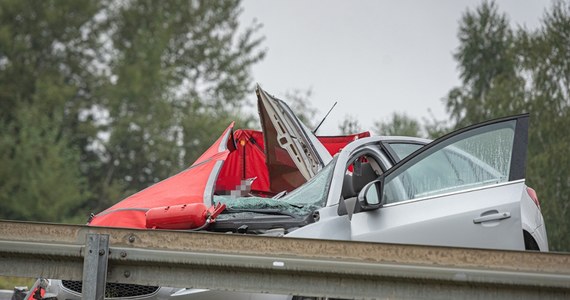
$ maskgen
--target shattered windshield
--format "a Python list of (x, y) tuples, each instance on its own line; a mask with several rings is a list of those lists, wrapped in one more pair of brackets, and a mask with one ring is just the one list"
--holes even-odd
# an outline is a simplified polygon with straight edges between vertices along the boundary
[(324, 206), (330, 185), (336, 159), (335, 158), (317, 174), (304, 184), (290, 193), (278, 199), (258, 197), (244, 197), (222, 196), (218, 195), (214, 196), (214, 204), (221, 203), (226, 204), (226, 211), (219, 216), (218, 220), (239, 218), (238, 215), (246, 216), (251, 214), (252, 210), (256, 210), (263, 214), (262, 210), (273, 211), (283, 214), (297, 216), (304, 216), (308, 215), (315, 210)]

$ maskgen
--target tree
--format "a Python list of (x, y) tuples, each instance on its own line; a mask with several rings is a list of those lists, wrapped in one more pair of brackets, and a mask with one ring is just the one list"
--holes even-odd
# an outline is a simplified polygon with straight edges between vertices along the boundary
[(531, 115), (531, 127), (529, 139), (528, 184), (537, 188), (548, 231), (550, 247), (554, 250), (570, 251), (570, 206), (568, 202), (570, 191), (570, 172), (566, 166), (570, 165), (570, 101), (570, 23), (570, 2), (559, 1), (554, 3), (550, 10), (544, 15), (541, 28), (533, 32), (520, 31), (516, 47), (520, 50), (522, 68), (526, 77), (526, 106)]
[(245, 96), (253, 93), (249, 67), (264, 56), (264, 51), (257, 50), (263, 39), (253, 36), (259, 27), (255, 25), (246, 28), (242, 34), (238, 32), (239, 1), (170, 1), (166, 2), (146, 1), (112, 2), (105, 11), (108, 18), (104, 23), (104, 35), (111, 37), (112, 58), (109, 62), (109, 75), (107, 84), (100, 90), (101, 106), (108, 117), (99, 130), (107, 134), (109, 138), (103, 141), (102, 162), (94, 167), (91, 180), (98, 188), (93, 211), (101, 210), (122, 197), (144, 188), (185, 168), (217, 138), (219, 134), (239, 113)]
[[(69, 215), (82, 204), (82, 198), (87, 196), (83, 180), (80, 175), (78, 150), (69, 146), (69, 141), (59, 134), (59, 129), (49, 117), (45, 116), (44, 112), (32, 107), (17, 110), (14, 121), (1, 128), (3, 134), (0, 137), (0, 159), (2, 166), (0, 173), (0, 218), (9, 219), (45, 221), (63, 221), (70, 220)], [(86, 217), (81, 219), (82, 223), (86, 221)]]
[(344, 119), (341, 122), (338, 127), (342, 135), (347, 135), (356, 133), (361, 132), (363, 131), (360, 123), (357, 118), (351, 115), (345, 115)]
[(438, 120), (433, 114), (430, 109), (428, 110), (429, 114), (429, 118), (426, 117), (422, 118), (423, 126), (423, 130), (427, 138), (432, 139), (436, 139), (452, 131), (452, 129), (447, 120)]
[[(220, 133), (232, 121), (247, 122), (251, 117), (240, 112), (247, 95), (253, 95), (250, 67), (264, 57), (265, 51), (260, 49), (263, 39), (257, 36), (258, 24), (239, 27), (238, 17), (241, 12), (239, 1), (83, 1), (7, 1), (0, 2), (0, 106), (0, 164), (0, 211), (1, 217), (56, 221), (81, 215), (77, 220), (85, 221), (88, 212), (98, 212), (127, 195), (150, 185), (188, 166)], [(51, 202), (55, 213), (29, 214), (17, 205), (45, 207), (44, 203)]]
[(73, 1), (1, 1), (0, 6), (0, 111), (0, 163), (2, 167), (0, 173), (0, 217), (4, 218), (61, 221), (66, 220), (87, 194), (86, 187), (80, 175), (80, 152), (73, 142), (89, 124), (80, 121), (76, 118), (81, 107), (86, 107), (85, 97), (89, 92), (89, 81), (92, 77), (85, 67), (94, 56), (85, 50), (96, 44), (91, 38), (89, 27), (100, 6), (98, 1), (87, 1), (80, 3)]
[(567, 147), (570, 143), (570, 49), (570, 3), (557, 1), (544, 16), (541, 28), (532, 32), (521, 27), (515, 34), (509, 26), (506, 15), (499, 13), (496, 5), (485, 1), (475, 12), (467, 11), (461, 20), (459, 32), (460, 46), (454, 56), (458, 62), (461, 73), (462, 85), (451, 90), (445, 100), (448, 112), (457, 127), (505, 115), (527, 112), (531, 115), (527, 161), (527, 185), (536, 188), (541, 202), (551, 249), (570, 251), (570, 208), (567, 200), (570, 193), (570, 174), (565, 166), (569, 164), (570, 151)]
[(288, 104), (291, 109), (300, 120), (304, 124), (310, 129), (313, 130), (320, 120), (315, 120), (317, 109), (311, 106), (310, 101), (313, 93), (311, 89), (303, 90), (299, 89), (296, 89), (285, 92), (285, 100)]
[(374, 123), (375, 128), (374, 130), (377, 134), (381, 135), (392, 136), (410, 136), (417, 137), (421, 136), (421, 128), (420, 123), (416, 120), (410, 117), (404, 113), (400, 113), (394, 112), (391, 116), (389, 120), (385, 121), (378, 121)]
[(182, 124), (184, 135), (186, 136), (185, 143), (182, 153), (183, 157), (192, 158), (187, 161), (193, 161), (201, 155), (222, 133), (231, 122), (235, 122), (234, 128), (251, 128), (256, 119), (252, 116), (245, 114), (239, 114), (239, 112), (229, 112), (217, 110), (213, 108), (205, 106), (198, 102), (194, 102), (188, 111), (187, 115)]
[(515, 103), (507, 99), (523, 96), (524, 92), (524, 86), (523, 81), (516, 72), (516, 58), (513, 33), (509, 25), (508, 17), (504, 14), (499, 13), (497, 5), (493, 2), (484, 1), (474, 12), (469, 10), (462, 16), (458, 36), (460, 44), (453, 57), (457, 60), (462, 86), (451, 90), (446, 99), (446, 107), (456, 127), (461, 127), (499, 116), (507, 115), (522, 108), (511, 106)]

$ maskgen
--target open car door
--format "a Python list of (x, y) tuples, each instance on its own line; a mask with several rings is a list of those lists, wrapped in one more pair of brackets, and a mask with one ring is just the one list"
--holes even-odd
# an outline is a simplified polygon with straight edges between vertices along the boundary
[(258, 106), (261, 123), (264, 135), (265, 152), (270, 179), (270, 190), (275, 191), (290, 191), (298, 187), (311, 178), (329, 162), (332, 158), (326, 149), (311, 131), (298, 119), (285, 102), (272, 96), (257, 86), (256, 91), (258, 99)]
[(381, 176), (376, 184), (370, 185), (364, 204), (363, 211), (354, 214), (351, 223), (351, 236), (353, 240), (469, 247), (524, 250), (520, 204), (521, 198), (526, 189), (524, 180), (528, 124), (528, 115), (524, 114), (486, 122), (465, 128), (447, 135), (427, 145), (401, 161)]

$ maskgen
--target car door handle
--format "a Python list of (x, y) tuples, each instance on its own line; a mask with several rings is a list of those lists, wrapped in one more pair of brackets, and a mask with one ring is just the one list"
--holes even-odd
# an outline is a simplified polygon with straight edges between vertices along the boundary
[(473, 221), (476, 224), (489, 221), (493, 221), (500, 220), (508, 218), (512, 217), (511, 216), (510, 212), (499, 212), (495, 213), (474, 218)]

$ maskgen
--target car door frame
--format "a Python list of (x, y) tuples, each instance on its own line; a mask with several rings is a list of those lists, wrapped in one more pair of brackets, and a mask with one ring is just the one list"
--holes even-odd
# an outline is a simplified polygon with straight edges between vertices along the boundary
[(441, 137), (422, 147), (410, 155), (401, 160), (383, 174), (384, 178), (401, 168), (401, 166), (408, 164), (409, 161), (415, 160), (424, 153), (437, 146), (443, 142), (469, 131), (475, 130), (487, 126), (513, 120), (517, 120), (514, 134), (513, 149), (511, 156), (511, 169), (510, 169), (508, 181), (512, 181), (525, 178), (525, 167), (528, 139), (529, 113), (525, 113), (523, 114), (515, 115), (491, 120), (476, 124), (456, 130)]
[[(511, 185), (520, 185), (524, 186), (525, 170), (526, 150), (528, 142), (528, 129), (529, 121), (528, 114), (522, 114), (488, 121), (457, 130), (434, 141), (405, 158), (389, 169), (379, 177), (380, 185), (384, 186), (386, 178), (395, 172), (406, 166), (410, 167), (409, 163), (413, 165), (439, 150), (430, 151), (435, 147), (460, 135), (484, 127), (504, 122), (515, 121), (515, 125), (508, 179), (504, 182), (479, 188), (460, 190), (452, 193), (427, 197), (426, 201), (435, 200), (431, 198), (452, 196), (457, 194), (468, 193), (462, 197), (470, 197), (478, 193), (484, 193), (492, 188), (505, 186), (506, 190), (511, 189), (516, 193), (520, 187), (508, 187)], [(356, 232), (352, 239), (360, 240), (385, 241), (380, 237), (374, 237), (373, 233), (367, 236), (366, 227), (370, 229), (371, 233), (374, 231), (373, 224), (379, 220), (380, 211), (385, 211), (382, 204), (375, 207), (371, 207), (368, 212), (365, 209), (355, 213), (351, 225)], [(513, 210), (512, 221), (508, 226), (508, 233), (520, 234), (520, 240), (516, 237), (511, 238), (511, 242), (506, 242), (502, 244), (498, 243), (498, 248), (519, 249), (525, 249), (522, 240), (522, 229), (520, 225), (520, 199), (516, 206), (513, 201), (510, 204)], [(423, 199), (411, 199), (400, 202), (392, 203), (384, 208), (403, 205), (407, 203), (414, 203), (423, 201)], [(497, 248), (490, 244), (483, 244), (477, 246), (484, 248)], [(457, 245), (452, 242), (446, 241), (442, 245), (453, 246), (461, 246), (462, 244)], [(422, 241), (420, 238), (419, 244), (432, 244), (428, 241)], [(365, 215), (366, 222), (360, 222), (359, 219), (363, 219)], [(473, 218), (473, 224), (477, 220), (482, 218)], [(377, 197), (382, 197), (382, 190)], [(392, 240), (387, 240), (390, 242), (399, 242)], [(496, 227), (496, 222), (491, 225)], [(436, 241), (433, 244), (441, 244)], [(427, 203), (423, 203), (424, 208)], [(513, 230), (519, 230), (515, 233)]]

